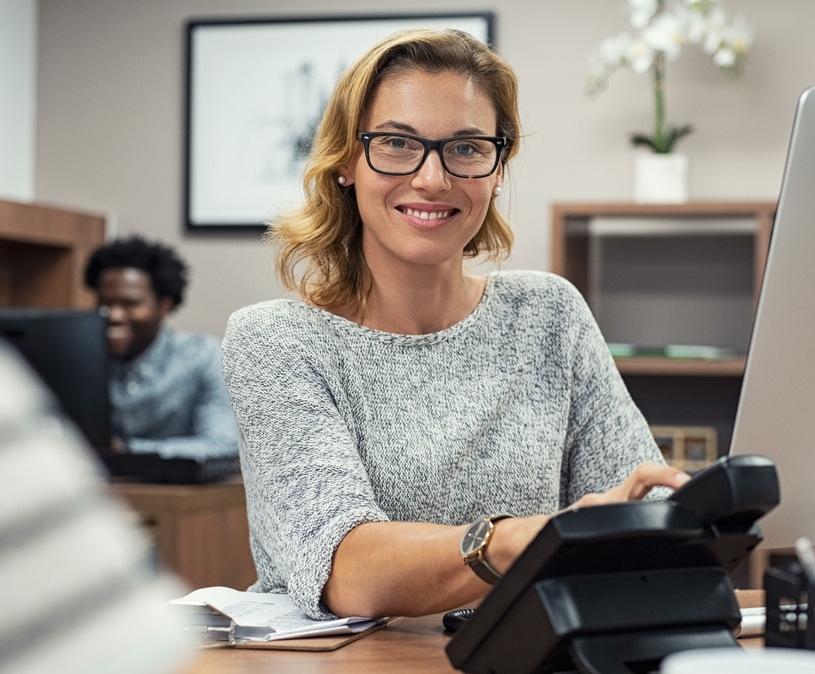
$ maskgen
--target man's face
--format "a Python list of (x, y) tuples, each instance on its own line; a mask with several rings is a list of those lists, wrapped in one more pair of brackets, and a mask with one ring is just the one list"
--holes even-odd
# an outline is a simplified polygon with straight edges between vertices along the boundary
[(100, 275), (97, 287), (98, 305), (108, 309), (107, 343), (110, 355), (118, 359), (128, 361), (132, 360), (144, 352), (154, 341), (159, 331), (162, 320), (173, 310), (173, 302), (168, 298), (157, 298), (148, 273), (137, 268), (110, 268), (103, 271)]

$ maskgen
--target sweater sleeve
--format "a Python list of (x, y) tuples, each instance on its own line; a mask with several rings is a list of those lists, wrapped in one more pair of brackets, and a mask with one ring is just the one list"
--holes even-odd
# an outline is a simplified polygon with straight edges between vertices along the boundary
[(378, 505), (357, 450), (354, 435), (344, 420), (330, 386), (338, 375), (330, 366), (331, 355), (309, 343), (315, 334), (291, 318), (291, 312), (262, 305), (241, 310), (231, 317), (223, 344), (223, 375), (241, 433), (241, 460), (247, 494), (248, 513), (258, 576), (257, 590), (285, 590), (306, 614), (317, 619), (334, 617), (320, 602), (323, 585), (329, 578), (334, 551), (347, 533), (361, 523), (389, 519)]
[[(575, 318), (575, 338), (572, 343), (571, 392), (570, 408), (561, 482), (561, 507), (566, 507), (588, 493), (602, 493), (624, 481), (639, 464), (648, 461), (664, 464), (664, 459), (655, 442), (645, 419), (633, 401), (620, 375), (594, 317), (579, 292), (570, 286)], [(664, 488), (653, 489), (648, 499), (663, 498), (670, 492)]]

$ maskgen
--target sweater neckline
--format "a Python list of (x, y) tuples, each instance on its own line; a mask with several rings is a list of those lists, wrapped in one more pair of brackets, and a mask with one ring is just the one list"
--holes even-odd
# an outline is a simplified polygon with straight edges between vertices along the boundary
[(315, 312), (334, 327), (348, 334), (384, 343), (406, 346), (425, 346), (449, 340), (467, 331), (477, 322), (487, 309), (495, 290), (498, 280), (497, 272), (491, 272), (486, 275), (487, 280), (481, 298), (473, 311), (456, 324), (437, 332), (416, 335), (395, 333), (391, 333), (360, 325), (323, 309), (309, 305), (304, 305), (310, 310)]

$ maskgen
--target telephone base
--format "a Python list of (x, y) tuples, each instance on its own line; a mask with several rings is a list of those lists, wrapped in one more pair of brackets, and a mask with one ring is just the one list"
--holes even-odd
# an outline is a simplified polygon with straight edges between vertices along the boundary
[(679, 651), (701, 648), (739, 647), (731, 631), (722, 627), (661, 631), (651, 633), (614, 635), (610, 634), (576, 638), (571, 643), (569, 649), (572, 660), (580, 674), (645, 674), (658, 671), (662, 659), (668, 655)]

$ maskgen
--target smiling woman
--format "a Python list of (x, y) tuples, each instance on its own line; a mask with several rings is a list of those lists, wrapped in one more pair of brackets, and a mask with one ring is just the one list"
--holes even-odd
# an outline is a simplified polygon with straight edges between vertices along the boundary
[(631, 400), (589, 310), (579, 293), (563, 279), (540, 272), (501, 272), (482, 277), (465, 274), (462, 262), (481, 253), (497, 258), (508, 252), (513, 236), (495, 204), (519, 138), (516, 77), (509, 66), (489, 48), (463, 32), (450, 30), (401, 32), (381, 42), (344, 74), (326, 109), (304, 179), (305, 205), (273, 225), (270, 237), (279, 244), (278, 271), (286, 286), (300, 293), (302, 300), (277, 300), (242, 309), (231, 317), (223, 347), (225, 380), (243, 436), (242, 457), (258, 591), (288, 592), (310, 616), (424, 614), (451, 608), (482, 597), (558, 509), (645, 497), (654, 486), (678, 487), (688, 477), (666, 466), (645, 421)]

